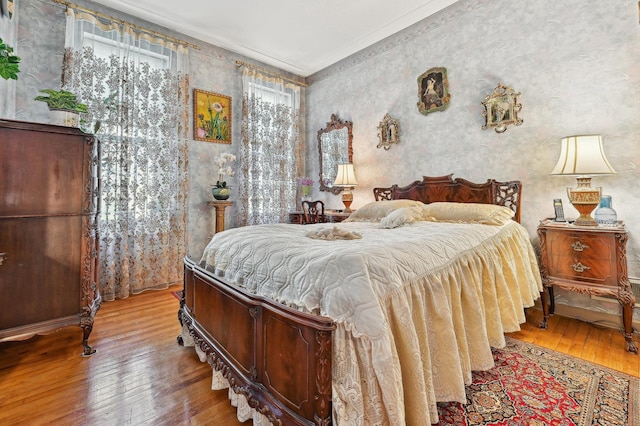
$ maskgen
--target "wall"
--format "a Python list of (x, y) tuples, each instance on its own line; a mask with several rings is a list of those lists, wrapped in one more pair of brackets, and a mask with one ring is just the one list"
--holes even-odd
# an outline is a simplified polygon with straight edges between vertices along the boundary
[[(215, 160), (220, 153), (227, 152), (237, 154), (240, 140), (242, 90), (240, 74), (235, 64), (236, 60), (252, 63), (264, 68), (272, 68), (218, 47), (193, 39), (139, 19), (104, 7), (95, 3), (79, 0), (77, 4), (180, 39), (198, 45), (199, 49), (190, 49), (190, 87), (222, 94), (232, 97), (232, 145), (191, 140), (189, 146), (189, 169), (190, 181), (188, 205), (187, 255), (199, 260), (201, 253), (213, 234), (215, 225), (215, 215), (212, 207), (207, 205), (207, 201), (212, 201), (211, 188), (218, 176)], [(25, 121), (48, 122), (48, 112), (46, 104), (32, 100), (42, 88), (59, 88), (64, 50), (65, 24), (64, 6), (49, 1), (33, 0), (19, 0), (19, 25), (17, 37), (18, 43), (14, 47), (21, 59), (19, 79), (16, 84), (16, 119)], [(225, 218), (227, 227), (236, 227), (235, 208), (229, 207)], [(236, 176), (226, 180), (232, 187), (236, 185)], [(301, 101), (304, 108), (304, 94)], [(233, 194), (231, 200), (236, 200)]]
[[(515, 2), (508, 0), (461, 0), (438, 14), (311, 76), (307, 99), (307, 130), (309, 175), (318, 177), (316, 131), (325, 126), (332, 113), (353, 122), (354, 143), (353, 158), (359, 185), (354, 194), (353, 209), (373, 200), (372, 187), (395, 184), (406, 185), (424, 175), (438, 176), (450, 173), (477, 182), (492, 178), (500, 180), (520, 180), (524, 183), (522, 221), (534, 240), (538, 220), (553, 216), (552, 198), (562, 198), (568, 218), (578, 214), (568, 201), (564, 188), (575, 185), (575, 178), (548, 175), (557, 161), (561, 137), (577, 134), (598, 133), (604, 135), (604, 149), (617, 175), (594, 178), (594, 184), (613, 196), (613, 206), (630, 231), (628, 254), (630, 276), (640, 277), (640, 221), (636, 213), (640, 208), (640, 195), (638, 191), (640, 152), (638, 146), (640, 99), (640, 30), (637, 1), (631, 0), (603, 1), (585, 0)], [(491, 130), (482, 130), (481, 102), (499, 83), (509, 85), (521, 93), (523, 124), (499, 134)], [(451, 98), (449, 109), (424, 116), (417, 109), (418, 93), (417, 78), (430, 67), (447, 67)], [(377, 148), (377, 127), (386, 112), (398, 120), (402, 131), (401, 142), (387, 151)], [(558, 302), (571, 297), (592, 309), (619, 312), (618, 304), (592, 302), (587, 295), (559, 295)], [(342, 208), (340, 196), (314, 192), (332, 208)]]

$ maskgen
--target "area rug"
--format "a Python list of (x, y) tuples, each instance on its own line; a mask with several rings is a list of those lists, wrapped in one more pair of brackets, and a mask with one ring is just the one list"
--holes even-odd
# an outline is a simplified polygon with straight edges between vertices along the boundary
[(467, 403), (438, 403), (440, 425), (568, 425), (585, 426), (590, 425), (631, 426), (640, 424), (640, 379), (583, 360), (507, 337), (507, 345), (504, 349), (494, 350), (495, 367), (488, 371), (473, 373), (472, 384), (466, 387)]

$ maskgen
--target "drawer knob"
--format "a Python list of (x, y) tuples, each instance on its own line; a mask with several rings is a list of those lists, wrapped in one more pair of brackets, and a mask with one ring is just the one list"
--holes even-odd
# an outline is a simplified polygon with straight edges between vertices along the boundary
[(571, 246), (574, 251), (581, 252), (588, 248), (589, 248), (589, 246), (585, 244), (583, 244), (579, 241), (575, 241)]
[(5, 253), (0, 253), (0, 265), (2, 265), (4, 261), (5, 259), (6, 261), (7, 255), (6, 253)]
[(577, 263), (572, 265), (571, 265), (573, 270), (576, 272), (583, 272), (588, 270), (591, 269), (591, 268), (585, 265), (580, 262)]

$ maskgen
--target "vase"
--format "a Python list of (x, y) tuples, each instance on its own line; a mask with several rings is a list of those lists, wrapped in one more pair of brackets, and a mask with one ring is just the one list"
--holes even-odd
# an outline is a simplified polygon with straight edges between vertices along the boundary
[(599, 226), (617, 226), (617, 215), (616, 211), (612, 207), (612, 197), (609, 195), (602, 195), (599, 207), (594, 211), (594, 217)]
[(78, 127), (79, 123), (79, 113), (74, 111), (54, 109), (49, 110), (49, 124), (70, 127)]
[(227, 200), (230, 196), (230, 187), (213, 187), (212, 190), (213, 197), (217, 200)]

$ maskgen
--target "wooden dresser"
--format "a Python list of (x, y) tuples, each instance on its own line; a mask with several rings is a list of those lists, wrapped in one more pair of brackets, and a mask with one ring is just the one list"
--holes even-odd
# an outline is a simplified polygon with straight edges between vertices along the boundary
[(555, 312), (553, 286), (585, 294), (616, 297), (622, 307), (622, 321), (628, 351), (637, 353), (638, 349), (633, 341), (632, 315), (635, 304), (635, 298), (627, 275), (626, 244), (628, 236), (623, 224), (613, 227), (582, 227), (548, 220), (541, 222), (537, 230), (540, 242), (541, 256), (541, 269), (543, 284), (548, 291), (549, 303), (543, 302), (544, 317), (541, 327), (546, 328), (549, 315)]
[(73, 128), (0, 119), (0, 341), (27, 339), (36, 334), (50, 333), (62, 327), (74, 325), (83, 328), (83, 355), (89, 355), (95, 352), (88, 343), (96, 312), (100, 308), (101, 300), (97, 283), (98, 246), (97, 221), (99, 210), (99, 148), (97, 138)]

